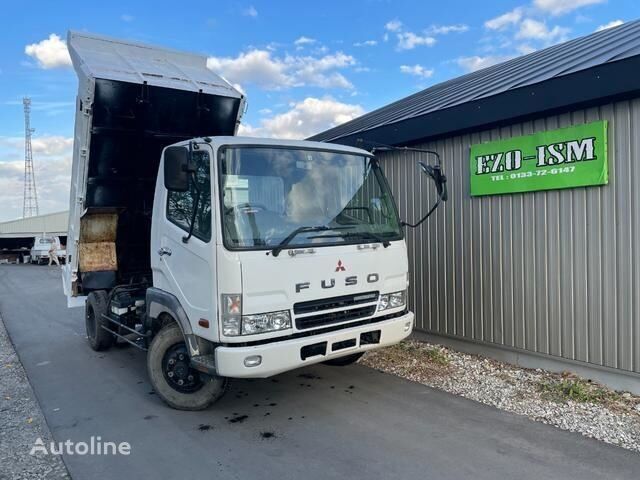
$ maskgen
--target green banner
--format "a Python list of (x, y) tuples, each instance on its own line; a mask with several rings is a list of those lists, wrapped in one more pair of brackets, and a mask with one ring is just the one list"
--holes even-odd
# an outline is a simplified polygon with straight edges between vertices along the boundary
[(600, 185), (608, 184), (607, 141), (607, 121), (599, 121), (583, 125), (544, 132), (471, 146), (470, 161), (471, 183), (471, 195), (476, 196)]

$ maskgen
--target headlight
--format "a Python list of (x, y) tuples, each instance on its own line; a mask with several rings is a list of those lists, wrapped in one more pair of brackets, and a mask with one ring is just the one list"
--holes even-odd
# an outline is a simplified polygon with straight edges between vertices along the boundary
[(378, 311), (383, 311), (389, 309), (402, 307), (406, 305), (406, 290), (395, 292), (381, 295), (379, 300)]
[(392, 293), (389, 298), (389, 308), (395, 308), (404, 306), (406, 302), (406, 296), (405, 291), (399, 291), (401, 292)]
[(291, 319), (289, 311), (277, 311), (279, 312), (274, 312), (262, 314), (246, 315), (242, 316), (242, 324), (241, 335), (250, 335), (274, 331), (284, 330), (291, 328)]

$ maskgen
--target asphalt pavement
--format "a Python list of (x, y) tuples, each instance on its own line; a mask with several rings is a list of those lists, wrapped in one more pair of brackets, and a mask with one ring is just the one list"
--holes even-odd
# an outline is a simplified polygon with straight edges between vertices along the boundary
[(86, 342), (82, 309), (68, 309), (62, 292), (60, 268), (28, 265), (0, 265), (0, 312), (56, 441), (89, 442), (92, 436), (115, 442), (129, 442), (131, 455), (64, 455), (64, 461), (73, 479), (148, 478), (322, 479), (342, 477), (352, 479), (469, 479), (515, 478), (523, 479), (576, 478), (638, 479), (640, 463), (638, 454), (548, 426), (465, 399), (357, 365), (349, 367), (313, 366), (264, 380), (237, 380), (223, 399), (205, 412), (180, 412), (167, 408), (153, 392), (146, 377), (145, 354), (128, 345), (100, 353), (92, 351)]

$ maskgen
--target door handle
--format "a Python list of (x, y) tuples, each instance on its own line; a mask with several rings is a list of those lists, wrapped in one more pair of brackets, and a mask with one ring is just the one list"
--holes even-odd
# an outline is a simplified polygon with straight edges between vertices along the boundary
[(165, 256), (163, 255), (171, 256), (172, 252), (171, 249), (170, 249), (166, 247), (160, 247), (157, 252), (160, 257)]

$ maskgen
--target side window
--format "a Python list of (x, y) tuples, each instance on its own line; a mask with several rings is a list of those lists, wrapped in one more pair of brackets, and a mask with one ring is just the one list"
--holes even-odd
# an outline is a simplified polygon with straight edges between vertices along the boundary
[(210, 172), (210, 159), (207, 152), (195, 151), (193, 153), (196, 166), (195, 182), (191, 178), (189, 190), (185, 192), (168, 192), (166, 215), (168, 220), (188, 232), (192, 218), (194, 205), (197, 203), (193, 232), (194, 236), (206, 242), (211, 240), (211, 195)]

